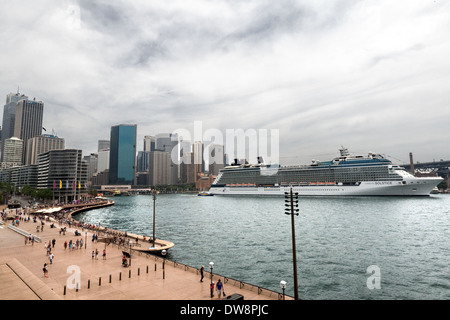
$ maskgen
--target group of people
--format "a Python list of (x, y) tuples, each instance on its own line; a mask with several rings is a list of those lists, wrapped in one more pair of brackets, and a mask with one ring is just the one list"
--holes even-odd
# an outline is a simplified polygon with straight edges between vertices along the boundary
[[(95, 251), (93, 250), (91, 254), (93, 260), (98, 260), (98, 256), (99, 252), (98, 249), (95, 249)], [(103, 249), (102, 257), (104, 261), (105, 259), (106, 261), (106, 249)]]
[(82, 237), (81, 239), (77, 239), (76, 241), (69, 240), (69, 242), (65, 241), (64, 244), (64, 249), (66, 250), (68, 247), (71, 250), (75, 250), (80, 248), (80, 249), (82, 248), (84, 243)]
[[(210, 284), (210, 295), (212, 299), (214, 296), (214, 288), (216, 289), (217, 293), (217, 297), (220, 299), (222, 297), (222, 293), (225, 298), (226, 295), (224, 290), (222, 281), (219, 278), (216, 284), (214, 281), (211, 281)], [(200, 269), (200, 271), (201, 277), (200, 282), (203, 282), (204, 274), (204, 267), (203, 265)]]

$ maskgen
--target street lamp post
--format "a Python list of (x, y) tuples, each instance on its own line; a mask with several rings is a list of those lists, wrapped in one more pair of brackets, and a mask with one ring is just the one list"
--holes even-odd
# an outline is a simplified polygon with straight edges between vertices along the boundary
[(161, 251), (161, 253), (163, 257), (163, 268), (162, 266), (163, 272), (163, 279), (165, 279), (165, 257), (167, 253), (167, 252), (165, 249)]
[(294, 294), (295, 300), (298, 300), (298, 291), (297, 270), (296, 248), (295, 237), (295, 230), (294, 215), (299, 215), (298, 210), (299, 212), (298, 205), (298, 193), (293, 193), (292, 186), (289, 193), (285, 191), (285, 214), (291, 215), (292, 239), (293, 261), (294, 285)]
[(214, 263), (212, 262), (210, 262), (209, 265), (211, 272), (211, 285), (212, 283), (213, 277), (213, 273)]
[(209, 265), (211, 272), (210, 289), (210, 295), (212, 299), (214, 294), (213, 283), (213, 273), (214, 263), (212, 262), (210, 262)]
[(283, 300), (285, 300), (285, 293), (286, 285), (287, 285), (286, 281), (282, 280), (280, 283), (280, 286), (283, 292)]
[(157, 191), (156, 189), (152, 191), (153, 199), (153, 247), (156, 248), (155, 243), (155, 213), (156, 199)]
[(129, 266), (131, 266), (131, 259), (132, 247), (133, 243), (130, 239), (128, 243), (129, 245), (130, 253), (130, 257), (129, 262), (130, 260)]

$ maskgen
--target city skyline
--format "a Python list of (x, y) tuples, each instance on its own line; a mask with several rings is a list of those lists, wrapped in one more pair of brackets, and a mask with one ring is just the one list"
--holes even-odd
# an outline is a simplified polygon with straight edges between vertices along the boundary
[(0, 36), (4, 48), (0, 53), (2, 64), (0, 91), (5, 96), (19, 87), (20, 92), (45, 103), (44, 127), (65, 138), (67, 148), (82, 149), (84, 156), (97, 151), (98, 140), (108, 138), (111, 126), (123, 123), (137, 123), (137, 151), (143, 150), (143, 136), (172, 132), (181, 128), (193, 131), (194, 121), (202, 121), (204, 129), (280, 129), (280, 162), (307, 164), (312, 159), (327, 160), (337, 155), (341, 144), (354, 153), (376, 152), (390, 156), (393, 161), (408, 163), (411, 151), (416, 161), (450, 160), (450, 151), (446, 148), (447, 120), (450, 115), (450, 94), (447, 87), (450, 63), (446, 57), (450, 54), (450, 4), (442, 1), (425, 2), (421, 1), (286, 1), (274, 2), (195, 1), (191, 3), (154, 1), (150, 3), (139, 1), (121, 3), (47, 0), (42, 3), (4, 1), (0, 6), (0, 26), (4, 32)]

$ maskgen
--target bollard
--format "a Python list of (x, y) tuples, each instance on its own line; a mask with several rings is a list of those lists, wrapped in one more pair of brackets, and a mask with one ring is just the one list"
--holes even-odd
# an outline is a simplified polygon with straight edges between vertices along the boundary
[(88, 281), (88, 289), (90, 289), (90, 278)]
[(122, 276), (122, 272), (119, 272), (119, 280), (121, 280)]
[(140, 274), (140, 268), (138, 268), (138, 277)]
[(99, 277), (99, 286), (101, 286), (101, 277)]
[(110, 273), (109, 278), (109, 283), (113, 282), (112, 281), (112, 276)]
[(79, 288), (79, 284), (77, 281), (76, 286), (76, 292), (78, 292)]
[(131, 278), (131, 270), (129, 270), (129, 278)]
[(146, 269), (146, 273), (148, 273), (149, 272), (149, 268), (147, 264)]
[(64, 295), (66, 295), (66, 285), (64, 285)]
[(155, 271), (157, 271), (157, 264), (155, 262)]

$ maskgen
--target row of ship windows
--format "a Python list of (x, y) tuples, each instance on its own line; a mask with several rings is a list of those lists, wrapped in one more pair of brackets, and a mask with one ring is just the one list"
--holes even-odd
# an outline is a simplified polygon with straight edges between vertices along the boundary
[(232, 178), (226, 178), (220, 179), (219, 183), (224, 184), (245, 184), (249, 183), (260, 184), (296, 184), (318, 182), (341, 182), (346, 183), (350, 182), (367, 181), (400, 181), (404, 180), (400, 177), (391, 177), (357, 176), (337, 177), (333, 177), (308, 177), (307, 179), (304, 177), (296, 177), (276, 179), (270, 179), (250, 178), (246, 177)]

